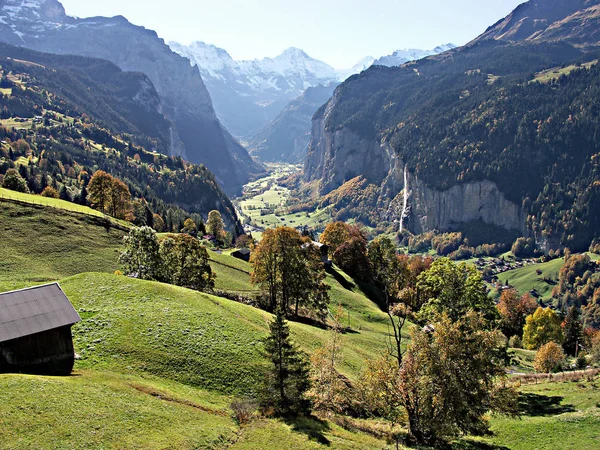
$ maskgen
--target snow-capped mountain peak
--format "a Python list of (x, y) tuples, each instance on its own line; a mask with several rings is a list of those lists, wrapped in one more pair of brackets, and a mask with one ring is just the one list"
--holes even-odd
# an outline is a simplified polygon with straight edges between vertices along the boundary
[(362, 72), (370, 67), (374, 62), (375, 58), (371, 56), (368, 56), (363, 58), (351, 68), (338, 70), (338, 81), (344, 81), (351, 76)]
[(0, 15), (0, 19), (4, 24), (7, 20), (13, 20), (15, 19), (29, 21), (60, 22), (66, 17), (65, 9), (60, 2), (56, 0), (4, 0), (0, 4), (1, 10)]
[(412, 61), (439, 54), (457, 47), (453, 44), (450, 43), (438, 46), (431, 50), (409, 49), (403, 49), (397, 50), (391, 54), (380, 58), (373, 63), (373, 65), (379, 65), (391, 67), (395, 66), (399, 66), (407, 62)]

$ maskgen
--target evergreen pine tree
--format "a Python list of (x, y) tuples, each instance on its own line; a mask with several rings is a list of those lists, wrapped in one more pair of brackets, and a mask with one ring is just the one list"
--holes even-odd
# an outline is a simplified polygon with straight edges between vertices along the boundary
[(70, 201), (71, 201), (71, 197), (68, 190), (65, 185), (62, 185), (59, 191), (59, 198), (63, 200)]
[(85, 186), (81, 189), (78, 199), (78, 203), (85, 206), (87, 205), (87, 202), (88, 192)]
[(289, 328), (282, 308), (277, 308), (275, 317), (270, 326), (270, 334), (265, 343), (265, 350), (270, 362), (269, 367), (266, 373), (263, 387), (260, 399), (260, 403), (263, 410), (272, 410), (275, 416), (293, 416), (310, 413), (311, 405), (305, 394), (310, 389), (309, 370), (309, 365), (304, 354), (295, 347), (291, 341)]
[(564, 336), (563, 348), (568, 355), (575, 356), (579, 345), (581, 344), (583, 336), (583, 329), (581, 321), (579, 308), (572, 306), (569, 309), (564, 322)]

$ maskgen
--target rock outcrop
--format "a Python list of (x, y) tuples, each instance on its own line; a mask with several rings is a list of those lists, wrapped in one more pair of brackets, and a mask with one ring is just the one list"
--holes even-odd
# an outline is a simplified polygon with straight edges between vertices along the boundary
[(80, 19), (67, 16), (61, 4), (55, 0), (5, 0), (0, 3), (0, 40), (16, 45), (48, 53), (81, 55), (104, 59), (112, 62), (124, 70), (144, 73), (154, 85), (161, 99), (162, 112), (172, 123), (170, 148), (166, 149), (170, 155), (180, 155), (191, 162), (204, 164), (215, 173), (216, 177), (229, 192), (238, 191), (248, 180), (251, 174), (261, 172), (262, 168), (252, 160), (246, 151), (223, 127), (215, 114), (210, 97), (197, 68), (191, 66), (188, 60), (174, 53), (155, 32), (132, 24), (123, 17), (106, 18), (102, 17)]
[(525, 217), (521, 207), (508, 200), (493, 182), (486, 180), (461, 184), (444, 191), (432, 189), (414, 175), (409, 167), (405, 178), (405, 164), (387, 143), (370, 141), (347, 129), (329, 131), (325, 129), (325, 119), (334, 101), (328, 104), (322, 117), (315, 118), (313, 125), (313, 139), (305, 164), (305, 182), (318, 182), (320, 195), (327, 194), (357, 176), (363, 176), (369, 184), (374, 184), (380, 188), (380, 199), (372, 208), (378, 208), (381, 218), (391, 222), (400, 222), (404, 208), (403, 196), (405, 188), (409, 190), (406, 228), (414, 234), (435, 230), (445, 231), (459, 229), (461, 224), (478, 221), (526, 234)]

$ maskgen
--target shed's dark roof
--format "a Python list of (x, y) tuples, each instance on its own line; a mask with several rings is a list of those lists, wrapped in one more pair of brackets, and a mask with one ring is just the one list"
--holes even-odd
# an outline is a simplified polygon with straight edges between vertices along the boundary
[(248, 255), (252, 252), (248, 249), (244, 248), (245, 249), (240, 249), (233, 252), (232, 254), (239, 254), (244, 255)]
[(58, 284), (52, 284), (3, 293), (0, 293), (0, 342), (3, 342), (73, 324), (82, 320)]

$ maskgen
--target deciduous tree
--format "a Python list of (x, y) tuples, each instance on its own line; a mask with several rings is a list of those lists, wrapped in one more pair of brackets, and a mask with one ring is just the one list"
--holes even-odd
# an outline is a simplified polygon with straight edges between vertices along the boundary
[(266, 230), (252, 255), (251, 260), (253, 267), (252, 282), (261, 286), (262, 290), (267, 294), (269, 303), (268, 307), (273, 312), (278, 306), (287, 314), (293, 307), (296, 316), (300, 306), (308, 307), (322, 317), (325, 312), (328, 301), (328, 287), (324, 281), (326, 275), (320, 257), (319, 251), (312, 246), (309, 241), (303, 238), (297, 230), (287, 227)]
[(128, 235), (123, 238), (125, 249), (121, 254), (119, 258), (120, 263), (124, 265), (126, 274), (133, 274), (141, 279), (152, 280), (161, 280), (161, 264), (159, 252), (159, 244), (155, 230), (149, 227), (145, 227), (133, 228)]
[(541, 346), (550, 342), (562, 343), (563, 339), (563, 334), (561, 326), (561, 321), (558, 315), (552, 309), (539, 307), (534, 314), (527, 316), (523, 334), (523, 346), (527, 349), (532, 350), (539, 349)]
[(5, 174), (3, 179), (2, 186), (7, 189), (19, 192), (29, 193), (29, 189), (27, 183), (15, 169), (8, 169)]
[(455, 321), (446, 312), (431, 326), (424, 329), (415, 328), (399, 374), (399, 393), (408, 417), (408, 433), (416, 443), (434, 445), (443, 440), (449, 440), (462, 434), (481, 435), (488, 431), (489, 426), (486, 417), (490, 410), (513, 415), (516, 411), (517, 395), (513, 390), (499, 387), (498, 382), (504, 375), (503, 361), (499, 354), (500, 332), (489, 330), (488, 320), (481, 314), (472, 311)]
[(52, 187), (49, 186), (44, 189), (44, 190), (40, 195), (44, 197), (58, 199), (59, 197), (59, 193)]
[(367, 248), (367, 240), (364, 232), (356, 225), (351, 225), (341, 222), (335, 222), (328, 225), (320, 238), (320, 242), (328, 246), (334, 262), (343, 270), (353, 277), (360, 279), (366, 279), (368, 275)]
[(433, 263), (430, 269), (422, 273), (418, 279), (418, 287), (423, 298), (423, 306), (418, 315), (419, 319), (424, 323), (431, 321), (441, 314), (446, 313), (453, 321), (458, 321), (470, 310), (480, 312), (489, 320), (495, 320), (498, 316), (494, 302), (489, 296), (481, 275), (476, 268), (465, 263), (457, 264), (447, 258), (440, 258)]
[(195, 238), (186, 234), (168, 236), (161, 240), (159, 254), (160, 254), (164, 280), (170, 283), (188, 288), (202, 291), (203, 290), (212, 289), (214, 285), (215, 276), (210, 266), (208, 253), (205, 247)]
[(546, 344), (542, 345), (536, 354), (534, 362), (534, 369), (540, 373), (549, 373), (560, 370), (565, 360), (565, 355), (561, 347), (556, 342), (549, 342)]
[(308, 394), (313, 403), (314, 409), (328, 412), (339, 413), (343, 412), (347, 403), (348, 389), (348, 385), (345, 380), (338, 371), (338, 369), (342, 362), (343, 336), (342, 332), (343, 328), (339, 320), (341, 316), (342, 310), (340, 306), (337, 313), (332, 321), (327, 341), (325, 345), (316, 350), (311, 357), (311, 388)]
[(220, 212), (216, 210), (212, 210), (214, 211), (209, 212), (208, 219), (206, 225), (206, 229), (209, 234), (213, 236), (217, 239), (222, 239), (224, 235), (225, 231), (225, 226)]
[(97, 170), (90, 180), (87, 189), (89, 193), (89, 199), (93, 207), (103, 212), (108, 212), (108, 207), (110, 199), (110, 193), (113, 183), (113, 177), (107, 173), (101, 170)]
[(500, 324), (503, 333), (509, 338), (513, 336), (522, 336), (525, 323), (525, 319), (528, 315), (533, 314), (539, 305), (535, 299), (527, 293), (520, 297), (515, 289), (507, 289), (502, 292), (497, 308), (500, 314), (501, 321)]

